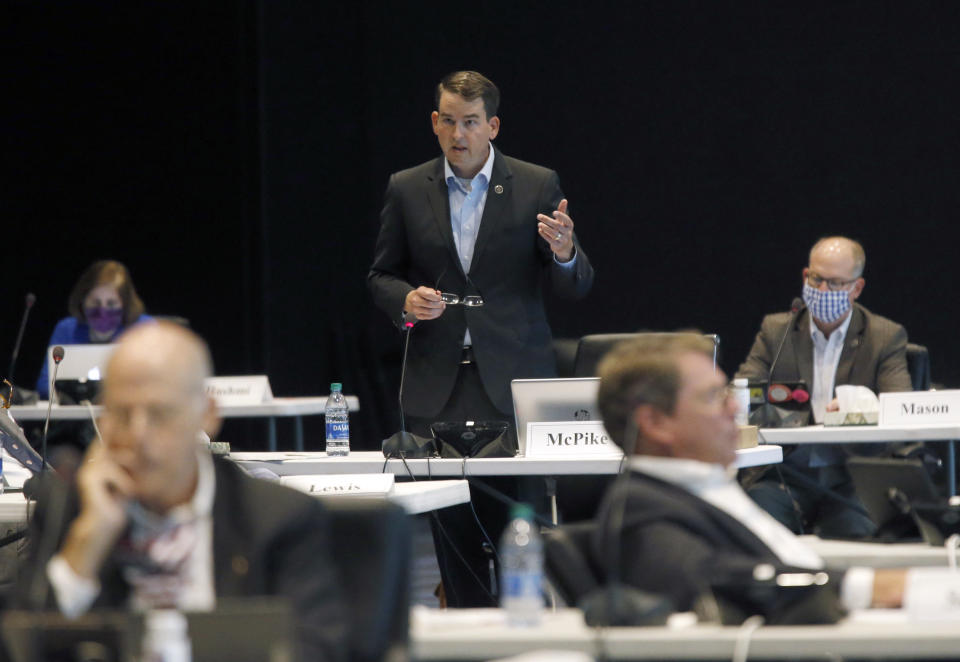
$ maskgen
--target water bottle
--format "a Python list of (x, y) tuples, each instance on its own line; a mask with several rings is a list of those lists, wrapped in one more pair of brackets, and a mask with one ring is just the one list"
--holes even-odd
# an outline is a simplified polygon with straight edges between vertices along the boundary
[(191, 644), (188, 635), (188, 626), (185, 615), (175, 610), (156, 610), (147, 612), (145, 619), (145, 631), (142, 644), (142, 652), (141, 659), (145, 662), (191, 662), (192, 656)]
[(342, 383), (331, 383), (331, 391), (326, 403), (325, 410), (326, 434), (326, 452), (328, 456), (347, 456), (349, 452), (349, 412), (347, 404), (342, 392)]
[(748, 380), (745, 378), (735, 378), (733, 382), (732, 394), (737, 404), (737, 409), (735, 417), (735, 421), (737, 425), (745, 426), (749, 424), (750, 393), (748, 387)]
[(533, 509), (525, 504), (517, 504), (511, 510), (512, 521), (508, 525), (501, 538), (500, 549), (501, 572), (500, 587), (501, 606), (506, 612), (509, 625), (526, 626), (538, 624), (541, 620), (544, 604), (542, 589), (543, 569), (543, 542), (533, 520)]

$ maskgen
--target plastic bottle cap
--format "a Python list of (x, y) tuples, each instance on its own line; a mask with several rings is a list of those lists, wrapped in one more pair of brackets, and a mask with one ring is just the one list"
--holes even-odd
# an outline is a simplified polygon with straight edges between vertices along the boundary
[(748, 378), (735, 378), (732, 383), (736, 387), (748, 387)]
[(517, 503), (512, 506), (510, 511), (511, 515), (511, 519), (516, 519), (520, 518), (525, 519), (532, 520), (534, 515), (534, 510), (529, 504), (523, 503)]
[(331, 383), (330, 387), (331, 391), (341, 391), (342, 389), (342, 384), (340, 383)]

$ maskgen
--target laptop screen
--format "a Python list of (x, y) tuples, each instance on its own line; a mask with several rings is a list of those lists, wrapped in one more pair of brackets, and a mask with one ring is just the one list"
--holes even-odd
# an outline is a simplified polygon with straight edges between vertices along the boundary
[[(115, 344), (84, 344), (80, 345), (63, 345), (64, 354), (57, 372), (57, 380), (98, 381), (102, 378), (108, 360), (115, 348)], [(53, 393), (54, 362), (52, 356), (53, 346), (47, 349), (48, 380), (49, 380), (50, 393)]]
[(511, 382), (519, 450), (521, 456), (526, 454), (527, 423), (533, 422), (577, 421), (600, 420), (597, 404), (597, 394), (600, 380), (596, 377), (579, 378), (515, 379)]

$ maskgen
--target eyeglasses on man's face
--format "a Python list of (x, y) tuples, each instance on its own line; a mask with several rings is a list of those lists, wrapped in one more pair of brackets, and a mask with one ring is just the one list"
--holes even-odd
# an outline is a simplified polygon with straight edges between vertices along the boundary
[(825, 282), (829, 291), (841, 291), (849, 289), (859, 278), (854, 278), (849, 280), (837, 279), (826, 279), (820, 276), (808, 268), (807, 277), (807, 283), (812, 287), (818, 289)]

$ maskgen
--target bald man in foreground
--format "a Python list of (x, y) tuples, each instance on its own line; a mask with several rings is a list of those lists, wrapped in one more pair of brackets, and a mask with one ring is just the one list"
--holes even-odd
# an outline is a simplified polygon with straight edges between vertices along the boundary
[[(339, 591), (330, 561), (327, 513), (316, 499), (280, 486), (248, 477), (232, 462), (212, 458), (200, 433), (216, 434), (220, 423), (213, 400), (204, 392), (204, 379), (213, 372), (205, 343), (188, 330), (164, 322), (137, 327), (123, 336), (106, 369), (100, 425), (103, 441), (93, 443), (77, 476), (76, 494), (71, 494), (63, 528), (54, 532), (62, 542), (52, 558), (36, 558), (20, 597), (33, 603), (30, 607), (57, 606), (66, 616), (77, 616), (92, 608), (175, 609), (201, 611), (214, 609), (218, 597), (279, 596), (289, 599), (297, 619), (298, 660), (342, 660), (345, 632)], [(50, 535), (43, 527), (57, 529), (53, 514), (58, 497), (54, 488), (47, 510), (38, 513), (36, 534)]]
[[(866, 258), (862, 245), (848, 238), (836, 236), (820, 239), (810, 250), (808, 266), (802, 270), (804, 307), (797, 315), (787, 312), (765, 316), (751, 351), (735, 376), (766, 381), (781, 338), (786, 338), (772, 377), (773, 383), (806, 382), (815, 423), (821, 423), (825, 412), (837, 409), (835, 385), (864, 385), (876, 393), (912, 390), (906, 359), (907, 332), (904, 327), (855, 303), (865, 288), (864, 270)], [(785, 474), (784, 484), (770, 470), (747, 490), (753, 499), (783, 524), (796, 533), (813, 533), (826, 537), (868, 537), (876, 527), (862, 508), (854, 508), (811, 486), (816, 485), (833, 491), (850, 502), (857, 501), (845, 461), (850, 454), (882, 451), (882, 447), (870, 449), (863, 444), (849, 447), (838, 445), (799, 446), (786, 456), (783, 464), (794, 471)]]

